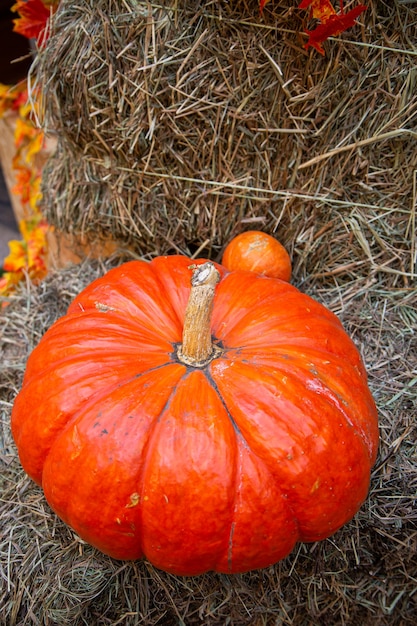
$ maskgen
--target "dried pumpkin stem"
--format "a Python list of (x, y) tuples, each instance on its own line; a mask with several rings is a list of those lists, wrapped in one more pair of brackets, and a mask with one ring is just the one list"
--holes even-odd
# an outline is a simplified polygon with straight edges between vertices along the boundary
[(178, 350), (178, 358), (183, 363), (197, 367), (202, 367), (212, 360), (219, 353), (219, 349), (212, 344), (211, 329), (211, 318), (216, 284), (220, 281), (220, 275), (213, 263), (207, 262), (198, 266), (190, 266), (194, 270), (191, 280), (191, 289), (184, 320), (182, 343)]

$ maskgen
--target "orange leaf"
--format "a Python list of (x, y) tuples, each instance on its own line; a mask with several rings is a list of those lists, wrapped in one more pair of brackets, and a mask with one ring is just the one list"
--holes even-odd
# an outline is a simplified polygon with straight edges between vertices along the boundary
[(304, 9), (311, 8), (311, 16), (312, 18), (321, 20), (323, 22), (327, 20), (331, 16), (337, 14), (330, 0), (302, 0), (299, 6), (300, 9)]
[(17, 0), (16, 4), (12, 6), (11, 10), (18, 13), (20, 17), (14, 20), (14, 26), (13, 30), (26, 37), (29, 39), (33, 38), (37, 39), (44, 29), (50, 16), (50, 11), (41, 0)]
[(31, 188), (32, 172), (29, 168), (25, 167), (20, 167), (16, 169), (15, 176), (16, 183), (12, 189), (12, 193), (18, 196), (23, 205), (29, 203), (31, 195)]

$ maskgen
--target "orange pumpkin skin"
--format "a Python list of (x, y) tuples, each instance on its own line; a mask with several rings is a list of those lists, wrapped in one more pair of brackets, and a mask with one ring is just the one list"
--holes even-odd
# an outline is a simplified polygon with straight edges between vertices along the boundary
[(261, 275), (280, 279), (289, 282), (291, 277), (291, 273), (292, 269), (290, 256), (282, 244), (273, 237), (261, 231), (246, 231), (234, 237), (226, 247), (223, 254), (222, 261), (222, 265), (229, 270), (243, 270), (252, 271)]
[(220, 267), (221, 279), (216, 289), (212, 321), (213, 340), (224, 352), (203, 368), (186, 366), (177, 359), (176, 346), (181, 343), (184, 313), (190, 289), (190, 260), (182, 256), (159, 257), (150, 262), (133, 261), (112, 270), (91, 284), (73, 301), (68, 311), (46, 333), (28, 359), (23, 385), (12, 411), (12, 431), (24, 469), (41, 486), (52, 509), (86, 541), (116, 559), (146, 558), (158, 568), (180, 575), (194, 575), (210, 570), (233, 573), (266, 567), (286, 556), (298, 541), (318, 541), (331, 535), (356, 513), (366, 497), (378, 442), (377, 415), (359, 353), (332, 312), (287, 283), (246, 272), (228, 272)]

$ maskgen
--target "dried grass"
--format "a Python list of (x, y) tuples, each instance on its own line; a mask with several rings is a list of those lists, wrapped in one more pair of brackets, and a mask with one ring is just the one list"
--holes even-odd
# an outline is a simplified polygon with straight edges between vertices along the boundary
[[(179, 53), (173, 62), (172, 101), (163, 103), (150, 143), (136, 161), (147, 165), (140, 184), (124, 178), (120, 196), (128, 206), (129, 187), (141, 190), (132, 205), (132, 217), (142, 232), (133, 245), (147, 256), (175, 250), (194, 252), (203, 246), (203, 253), (217, 259), (229, 234), (254, 226), (276, 233), (287, 246), (294, 260), (294, 283), (336, 312), (363, 354), (380, 417), (381, 444), (368, 499), (354, 520), (330, 539), (317, 544), (300, 544), (288, 558), (268, 569), (237, 576), (211, 574), (185, 579), (162, 573), (145, 562), (123, 563), (110, 560), (82, 542), (51, 513), (40, 490), (21, 471), (9, 427), (11, 404), (20, 385), (27, 355), (83, 286), (121, 260), (89, 261), (49, 275), (38, 287), (26, 283), (1, 314), (0, 387), (1, 391), (0, 624), (6, 626), (48, 625), (243, 626), (401, 626), (414, 625), (417, 612), (417, 407), (417, 315), (416, 264), (417, 152), (415, 148), (417, 53), (415, 39), (417, 12), (410, 2), (369, 1), (363, 26), (328, 44), (326, 59), (303, 52), (299, 14), (289, 15), (273, 1), (263, 23), (246, 3), (196, 2), (192, 15), (194, 34), (181, 21), (185, 36), (175, 44), (152, 25), (164, 10), (152, 2), (153, 16), (144, 30), (149, 48), (161, 62), (143, 72), (143, 80), (152, 81), (160, 99), (168, 82), (166, 56)], [(50, 167), (51, 198), (56, 193), (55, 209), (63, 221), (73, 203), (74, 228), (98, 230), (107, 214), (121, 219), (124, 209), (115, 201), (110, 183), (101, 197), (104, 183), (100, 177), (93, 186), (85, 177), (87, 166), (103, 172), (101, 161), (107, 154), (116, 160), (113, 142), (133, 139), (127, 131), (103, 146), (94, 133), (110, 132), (113, 124), (95, 114), (87, 125), (58, 127), (61, 151)], [(62, 46), (61, 84), (70, 95), (66, 54), (79, 55), (84, 65), (97, 58), (78, 45), (82, 34), (73, 31), (70, 47), (68, 31), (58, 29), (59, 21), (70, 28), (75, 12), (91, 8), (89, 2), (64, 3), (64, 12), (57, 17), (56, 52)], [(226, 132), (226, 116), (217, 118), (218, 141), (207, 132), (216, 108), (207, 106), (231, 86), (227, 112), (233, 132)], [(203, 48), (221, 64), (220, 78), (211, 65), (193, 74), (202, 61)], [(120, 219), (102, 230), (130, 238), (130, 227)], [(145, 121), (152, 111), (150, 90), (145, 93), (150, 99), (138, 113), (144, 127), (135, 136), (148, 132)], [(51, 76), (47, 103), (53, 112), (61, 111)], [(126, 14), (145, 3), (117, 0), (108, 6), (123, 6)], [(128, 125), (132, 111), (125, 100), (118, 121)], [(85, 106), (86, 98), (73, 94), (64, 107)], [(167, 118), (162, 127), (162, 110), (179, 128), (174, 143)], [(193, 100), (192, 84), (206, 94), (206, 104)], [(177, 20), (186, 12), (183, 2), (171, 3)], [(102, 21), (108, 18), (104, 2), (96, 1)], [(69, 178), (57, 184), (59, 162)], [(213, 160), (202, 162), (207, 146), (213, 150)], [(165, 138), (171, 137), (165, 155), (158, 147)], [(257, 94), (237, 110), (252, 88)], [(232, 84), (232, 62), (240, 74)], [(78, 149), (78, 164), (67, 156)], [(230, 137), (233, 151), (228, 153), (224, 142)], [(82, 133), (84, 147), (78, 146), (77, 132)], [(129, 55), (139, 54), (130, 40)], [(210, 19), (212, 36), (203, 33)], [(260, 55), (261, 45), (274, 60)], [(202, 157), (192, 156), (196, 145)], [(89, 31), (82, 46), (92, 39)], [(274, 102), (274, 121), (269, 110)], [(184, 95), (178, 92), (181, 78)]]

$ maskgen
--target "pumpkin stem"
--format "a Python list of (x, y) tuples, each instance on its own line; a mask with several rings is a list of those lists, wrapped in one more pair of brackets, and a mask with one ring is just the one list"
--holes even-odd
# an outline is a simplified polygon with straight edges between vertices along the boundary
[(182, 343), (178, 349), (177, 356), (181, 362), (196, 367), (203, 367), (221, 352), (220, 347), (212, 345), (211, 328), (211, 317), (216, 284), (220, 281), (220, 275), (213, 263), (207, 262), (201, 265), (189, 267), (193, 270), (191, 281), (191, 289), (184, 320)]

